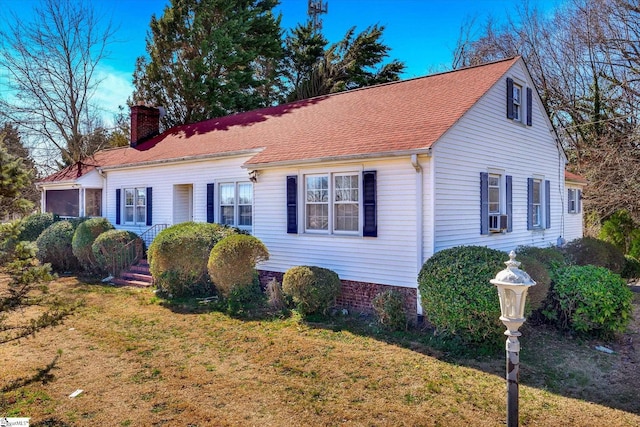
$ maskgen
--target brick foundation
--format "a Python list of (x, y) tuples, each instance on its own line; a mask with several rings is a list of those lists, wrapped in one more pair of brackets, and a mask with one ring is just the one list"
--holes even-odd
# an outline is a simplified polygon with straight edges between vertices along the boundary
[[(417, 289), (402, 287), (345, 280), (341, 280), (341, 291), (339, 295), (336, 299), (336, 306), (360, 313), (371, 314), (373, 313), (372, 299), (378, 294), (391, 289), (398, 291), (403, 295), (405, 310), (411, 322), (414, 323), (417, 315)], [(273, 277), (282, 284), (283, 273), (269, 271), (259, 270), (260, 281), (263, 288)]]

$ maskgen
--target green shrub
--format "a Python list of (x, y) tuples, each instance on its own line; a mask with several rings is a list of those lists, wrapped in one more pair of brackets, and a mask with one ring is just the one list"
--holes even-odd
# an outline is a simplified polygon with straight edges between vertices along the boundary
[(523, 255), (517, 254), (517, 261), (522, 262), (519, 268), (525, 271), (536, 283), (536, 285), (529, 287), (527, 295), (525, 315), (527, 316), (533, 312), (542, 308), (544, 303), (548, 296), (551, 284), (551, 278), (550, 273), (545, 265), (537, 259), (529, 255)]
[(407, 318), (404, 307), (404, 303), (402, 294), (396, 290), (391, 289), (378, 294), (373, 298), (372, 303), (376, 316), (380, 324), (391, 330), (406, 330), (408, 326)]
[(633, 257), (636, 259), (640, 259), (640, 234), (632, 239), (629, 250), (628, 255)]
[(571, 263), (581, 266), (592, 265), (606, 268), (617, 274), (621, 273), (625, 263), (625, 259), (623, 253), (616, 247), (612, 244), (604, 241), (588, 237), (586, 237), (569, 242), (564, 249)]
[(63, 272), (78, 269), (79, 263), (72, 250), (72, 241), (74, 233), (74, 228), (72, 223), (66, 220), (55, 222), (44, 230), (36, 240), (36, 244), (38, 248), (37, 257), (42, 263), (50, 263), (54, 271)]
[(207, 265), (211, 251), (217, 242), (227, 236), (238, 233), (238, 230), (218, 224), (206, 223), (185, 222), (171, 226), (160, 232), (148, 248), (148, 255), (150, 270), (159, 291), (174, 297), (209, 294), (213, 291), (208, 274)]
[(327, 309), (333, 304), (340, 291), (341, 282), (337, 274), (331, 270), (319, 267), (311, 266), (298, 266), (290, 268), (284, 275), (282, 287), (284, 294), (290, 296), (300, 313), (304, 315), (319, 313), (326, 314)]
[(621, 276), (626, 279), (640, 279), (640, 262), (638, 259), (631, 256), (625, 256), (625, 264)]
[(504, 262), (509, 259), (507, 254), (501, 251), (477, 246), (460, 246), (438, 252), (426, 261), (419, 274), (418, 285), (422, 300), (423, 312), (428, 321), (440, 332), (461, 337), (465, 341), (475, 343), (488, 342), (491, 346), (503, 334), (504, 327), (499, 319), (501, 314), (497, 290), (490, 282), (505, 266)]
[[(95, 262), (96, 268), (103, 272), (107, 272), (113, 275), (117, 275), (123, 270), (128, 268), (136, 263), (144, 257), (144, 241), (136, 234), (131, 231), (110, 229), (97, 236), (92, 245), (92, 251)], [(134, 242), (129, 245), (127, 250), (123, 252), (123, 248), (131, 242)]]
[(554, 285), (552, 292), (552, 301), (544, 312), (549, 319), (554, 320), (561, 329), (570, 329), (578, 333), (592, 336), (610, 338), (615, 332), (623, 332), (631, 319), (632, 307), (632, 294), (624, 280), (604, 267), (589, 266), (570, 266), (556, 270), (553, 276)]
[(624, 210), (620, 210), (613, 214), (610, 218), (603, 222), (602, 226), (598, 235), (598, 238), (614, 245), (624, 254), (629, 252), (630, 246), (633, 239), (640, 236), (640, 230), (636, 229), (635, 225), (628, 211)]
[(245, 316), (250, 315), (252, 311), (264, 306), (265, 299), (265, 295), (262, 291), (257, 273), (254, 273), (254, 277), (253, 281), (247, 284), (232, 287), (226, 298), (227, 308), (228, 313), (235, 316)]
[(527, 257), (535, 259), (540, 262), (546, 267), (548, 272), (552, 272), (555, 268), (564, 267), (567, 263), (567, 259), (562, 250), (557, 247), (553, 246), (542, 248), (531, 246), (519, 246), (516, 250), (517, 256), (517, 260), (521, 260), (521, 258)]
[(24, 241), (36, 241), (40, 234), (47, 228), (55, 222), (60, 220), (58, 216), (51, 213), (35, 213), (25, 217), (22, 221), (22, 230), (20, 234), (19, 240)]
[(83, 268), (90, 271), (97, 268), (96, 260), (92, 248), (93, 243), (98, 236), (104, 232), (114, 229), (113, 225), (105, 218), (96, 217), (87, 220), (79, 224), (76, 229), (72, 241), (72, 250), (74, 254)]
[(237, 286), (246, 286), (253, 283), (255, 272), (255, 267), (257, 263), (268, 260), (269, 256), (268, 250), (262, 242), (255, 237), (241, 234), (228, 236), (220, 240), (213, 248), (210, 252), (207, 266), (210, 277), (215, 287), (224, 297), (228, 297), (231, 293), (233, 288)]

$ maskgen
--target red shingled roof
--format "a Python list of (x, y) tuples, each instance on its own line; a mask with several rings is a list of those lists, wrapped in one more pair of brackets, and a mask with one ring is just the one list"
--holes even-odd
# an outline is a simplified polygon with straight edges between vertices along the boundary
[(572, 173), (568, 171), (565, 171), (565, 180), (574, 182), (582, 184), (587, 184), (588, 182), (585, 178), (579, 175)]
[[(176, 127), (134, 148), (129, 147), (100, 151), (87, 164), (98, 164), (104, 168), (168, 161), (201, 156), (222, 156), (226, 154), (255, 150), (255, 154), (246, 164), (251, 167), (270, 164), (287, 164), (362, 156), (372, 156), (428, 149), (476, 103), (507, 71), (520, 58), (513, 58), (487, 64), (439, 74), (344, 92)], [(73, 174), (64, 170), (44, 180), (58, 182), (60, 175), (66, 178)]]

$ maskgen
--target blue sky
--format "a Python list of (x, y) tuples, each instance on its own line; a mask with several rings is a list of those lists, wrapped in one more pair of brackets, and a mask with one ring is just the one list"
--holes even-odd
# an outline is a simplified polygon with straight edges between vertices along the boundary
[[(352, 25), (360, 32), (370, 25), (376, 24), (385, 25), (384, 42), (392, 48), (391, 57), (403, 61), (408, 66), (403, 78), (409, 78), (449, 69), (461, 26), (474, 17), (480, 25), (490, 17), (499, 22), (505, 21), (510, 14), (516, 16), (518, 5), (523, 3), (508, 0), (327, 0), (329, 13), (322, 15), (323, 32), (331, 43), (340, 40)], [(95, 100), (103, 106), (107, 117), (117, 111), (117, 106), (125, 104), (133, 89), (131, 82), (137, 56), (145, 55), (145, 40), (150, 18), (154, 14), (159, 17), (170, 0), (90, 0), (100, 15), (111, 19), (117, 30), (109, 58), (101, 64), (100, 74), (104, 81)], [(287, 29), (307, 20), (307, 0), (283, 0), (276, 10), (282, 14), (282, 28)], [(0, 25), (6, 25), (10, 12), (15, 13), (19, 19), (30, 20), (32, 10), (38, 4), (38, 0), (0, 0)], [(530, 0), (530, 4), (538, 7), (545, 12), (551, 12), (567, 0)]]

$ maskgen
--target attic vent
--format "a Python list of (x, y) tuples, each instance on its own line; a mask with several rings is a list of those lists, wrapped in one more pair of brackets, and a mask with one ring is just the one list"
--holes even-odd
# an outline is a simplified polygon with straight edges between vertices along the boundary
[(508, 229), (508, 215), (489, 215), (489, 230), (492, 232), (500, 232)]

